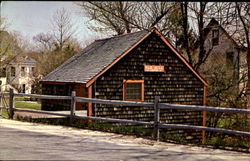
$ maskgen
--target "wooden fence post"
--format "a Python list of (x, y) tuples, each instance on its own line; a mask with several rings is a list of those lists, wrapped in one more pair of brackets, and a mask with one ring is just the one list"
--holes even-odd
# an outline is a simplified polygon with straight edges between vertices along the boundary
[(71, 118), (71, 123), (75, 114), (76, 103), (75, 99), (76, 93), (75, 91), (72, 91), (71, 98), (71, 114), (70, 112)]
[(4, 106), (3, 103), (3, 95), (1, 95), (0, 98), (0, 118), (2, 115)]
[(154, 106), (154, 132), (153, 130), (154, 134), (154, 138), (158, 141), (159, 141), (160, 133), (159, 129), (160, 117), (160, 110), (158, 106), (159, 100), (160, 102), (160, 97), (158, 96), (155, 97)]
[(14, 106), (14, 92), (12, 88), (10, 88), (9, 95), (9, 109), (8, 114), (10, 119), (13, 119), (14, 113), (13, 104)]

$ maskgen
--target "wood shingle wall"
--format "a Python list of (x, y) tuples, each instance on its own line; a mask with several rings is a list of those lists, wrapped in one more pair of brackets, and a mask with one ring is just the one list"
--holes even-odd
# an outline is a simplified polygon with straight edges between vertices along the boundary
[[(45, 95), (49, 95), (66, 96), (70, 96), (72, 91), (72, 85), (68, 85), (50, 84), (43, 84), (42, 87), (42, 93)], [(70, 110), (71, 101), (69, 100), (58, 100), (46, 99), (42, 99), (42, 110), (54, 111), (69, 110)]]
[[(147, 38), (138, 46), (112, 67), (108, 71), (98, 78), (95, 85), (93, 91), (96, 91), (94, 97), (101, 99), (123, 100), (123, 80), (144, 80), (144, 102), (153, 102), (156, 96), (160, 96), (160, 102), (163, 103), (184, 104), (195, 105), (203, 105), (203, 84), (165, 44), (154, 32), (152, 35)], [(109, 105), (104, 105), (96, 104), (92, 106), (95, 107), (94, 111), (96, 116), (103, 117), (139, 120), (146, 121), (153, 121), (154, 115), (154, 109), (147, 107), (120, 107)], [(179, 123), (197, 125), (202, 125), (202, 113), (198, 111), (170, 110), (161, 110), (161, 122), (170, 123)], [(165, 69), (165, 72), (144, 72), (144, 64), (149, 65), (164, 65)], [(175, 133), (180, 133), (184, 136), (191, 136), (196, 139), (201, 137), (201, 131), (193, 131), (190, 133), (186, 133), (185, 130), (171, 130)], [(169, 133), (171, 133), (170, 129)]]

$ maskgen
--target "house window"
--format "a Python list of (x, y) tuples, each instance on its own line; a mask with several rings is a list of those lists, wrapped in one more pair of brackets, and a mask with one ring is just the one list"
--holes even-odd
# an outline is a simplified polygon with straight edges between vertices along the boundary
[(34, 94), (35, 92), (35, 85), (32, 85), (31, 88), (31, 94)]
[(1, 71), (0, 76), (2, 77), (6, 77), (6, 68), (2, 68)]
[(15, 71), (15, 67), (11, 67), (11, 76), (15, 77), (14, 76), (16, 75)]
[(34, 76), (35, 68), (36, 67), (31, 67), (31, 73), (32, 71), (31, 75)]
[(212, 30), (212, 42), (213, 46), (220, 44), (219, 43), (219, 29), (215, 29), (217, 30)]
[(128, 101), (144, 101), (144, 80), (124, 80), (123, 85), (123, 100)]
[(21, 76), (25, 76), (25, 67), (21, 67)]
[(232, 52), (227, 52), (226, 55), (226, 65), (228, 69), (233, 69), (234, 67), (234, 62), (233, 64), (234, 57), (234, 53)]

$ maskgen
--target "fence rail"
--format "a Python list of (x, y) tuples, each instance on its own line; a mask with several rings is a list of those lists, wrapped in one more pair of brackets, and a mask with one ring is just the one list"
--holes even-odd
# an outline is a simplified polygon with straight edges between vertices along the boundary
[(218, 112), (235, 113), (250, 114), (250, 110), (246, 109), (229, 108), (217, 107), (202, 106), (188, 105), (184, 105), (168, 104), (159, 104), (159, 108), (162, 109), (175, 109), (190, 110), (188, 109), (196, 110), (205, 111)]
[(37, 110), (27, 109), (13, 108), (14, 111), (25, 112), (35, 113), (46, 114), (50, 115), (63, 116), (68, 117), (72, 115), (69, 114), (55, 113), (52, 112), (42, 111)]
[(154, 107), (154, 103), (146, 102), (136, 102), (126, 101), (110, 100), (106, 100), (93, 98), (77, 97), (76, 98), (76, 102), (89, 102), (93, 103), (108, 104), (118, 105), (135, 106), (141, 106)]
[(47, 99), (52, 99), (65, 100), (69, 100), (73, 97), (69, 96), (60, 96), (46, 95), (31, 94), (18, 93), (13, 95), (18, 96), (23, 96), (36, 98)]
[[(155, 124), (154, 122), (150, 122), (138, 121), (122, 119), (106, 118), (97, 117), (83, 116), (72, 115), (68, 114), (54, 113), (50, 112), (42, 111), (27, 109), (22, 109), (14, 108), (14, 111), (27, 112), (37, 113), (54, 115), (59, 116), (72, 117), (78, 119), (83, 119), (97, 121), (115, 122), (118, 123), (129, 123), (135, 125), (144, 125), (155, 126)], [(203, 130), (217, 132), (230, 134), (239, 135), (243, 135), (250, 136), (250, 133), (248, 132), (239, 131), (233, 130), (216, 128), (199, 126), (188, 125), (176, 124), (164, 124), (160, 123), (158, 129), (163, 128), (173, 128), (186, 129)]]
[[(226, 129), (216, 128), (201, 126), (188, 125), (178, 124), (166, 124), (160, 123), (160, 109), (169, 109), (192, 110), (206, 111), (219, 112), (237, 113), (246, 114), (250, 114), (250, 110), (246, 109), (227, 108), (217, 107), (200, 106), (188, 105), (183, 105), (167, 104), (159, 103), (160, 98), (156, 97), (154, 102), (134, 102), (126, 101), (110, 100), (106, 100), (91, 98), (80, 97), (76, 97), (74, 90), (71, 96), (55, 96), (49, 95), (27, 94), (20, 93), (16, 94), (11, 89), (9, 93), (4, 93), (0, 94), (0, 96), (5, 95), (9, 95), (9, 102), (8, 113), (10, 118), (13, 119), (14, 111), (18, 111), (36, 113), (53, 115), (69, 117), (71, 118), (92, 120), (101, 121), (111, 122), (124, 123), (128, 123), (136, 125), (149, 125), (154, 127), (154, 136), (156, 140), (159, 140), (160, 131), (158, 130), (161, 128), (171, 128), (186, 129), (203, 130), (224, 133), (238, 135), (250, 136), (250, 132), (239, 131)], [(108, 118), (97, 117), (87, 116), (79, 116), (75, 115), (75, 110), (76, 102), (89, 102), (94, 103), (107, 104), (127, 106), (141, 106), (154, 107), (155, 111), (154, 120), (153, 122), (147, 122), (131, 120), (120, 119)], [(52, 113), (52, 112), (36, 110), (26, 109), (19, 109), (13, 107), (14, 101), (14, 96), (23, 96), (39, 98), (46, 99), (71, 100), (71, 109), (69, 114)]]

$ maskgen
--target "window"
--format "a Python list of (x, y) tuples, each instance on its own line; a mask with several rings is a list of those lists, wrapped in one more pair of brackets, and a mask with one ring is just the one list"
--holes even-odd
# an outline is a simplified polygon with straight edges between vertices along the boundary
[(212, 30), (212, 42), (213, 46), (220, 44), (219, 43), (219, 29), (215, 29), (217, 30)]
[(233, 62), (234, 57), (234, 53), (232, 52), (227, 52), (226, 55), (226, 65), (228, 69), (233, 69), (234, 67), (234, 62), (233, 64), (234, 60)]
[(2, 68), (1, 71), (0, 76), (2, 77), (6, 77), (6, 68)]
[(124, 80), (123, 85), (123, 100), (130, 101), (144, 101), (144, 80)]
[(35, 94), (36, 93), (35, 90), (35, 85), (32, 85), (31, 88), (31, 94)]
[(25, 67), (21, 67), (21, 76), (25, 76)]
[(31, 73), (32, 71), (31, 75), (34, 76), (35, 71), (35, 67), (31, 67)]
[(15, 71), (15, 67), (11, 67), (11, 76), (15, 77), (14, 76), (16, 75)]

